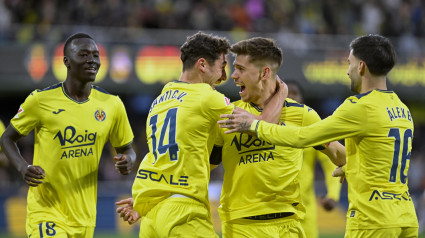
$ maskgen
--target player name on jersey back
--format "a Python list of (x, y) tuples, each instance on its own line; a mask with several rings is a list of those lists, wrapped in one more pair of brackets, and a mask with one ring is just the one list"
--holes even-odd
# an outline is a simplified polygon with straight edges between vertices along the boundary
[(399, 107), (386, 107), (386, 109), (390, 118), (391, 122), (392, 121), (396, 119), (406, 119), (410, 121), (412, 121), (412, 120), (410, 112), (407, 108)]
[(172, 90), (168, 90), (164, 93), (160, 95), (155, 99), (150, 108), (149, 113), (153, 110), (156, 105), (173, 99), (180, 100), (178, 101), (183, 102), (183, 97), (187, 95), (187, 93), (179, 90), (178, 89), (174, 90), (170, 89)]

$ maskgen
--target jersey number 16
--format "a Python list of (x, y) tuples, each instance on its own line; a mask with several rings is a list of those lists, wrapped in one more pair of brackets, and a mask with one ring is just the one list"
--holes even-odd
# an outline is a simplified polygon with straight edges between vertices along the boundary
[[(401, 146), (403, 146), (402, 151), (401, 158), (400, 179), (401, 183), (406, 184), (407, 174), (405, 175), (404, 170), (405, 172), (406, 164), (407, 160), (410, 160), (411, 153), (411, 149), (409, 147), (409, 139), (412, 140), (413, 134), (411, 129), (409, 129), (405, 130), (403, 138), (403, 141), (401, 141), (400, 130), (399, 128), (391, 128), (389, 132), (388, 137), (393, 137), (395, 138), (393, 159), (391, 168), (389, 181), (392, 182), (396, 182), (398, 166), (399, 166), (399, 159)], [(403, 142), (402, 144), (400, 143)]]

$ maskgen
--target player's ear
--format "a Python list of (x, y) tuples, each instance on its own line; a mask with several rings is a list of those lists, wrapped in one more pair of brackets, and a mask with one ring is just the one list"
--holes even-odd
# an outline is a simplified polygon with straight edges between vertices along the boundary
[(367, 67), (366, 63), (364, 61), (360, 60), (358, 65), (358, 69), (359, 75), (363, 75), (364, 74)]
[(271, 68), (267, 66), (265, 67), (263, 67), (260, 74), (261, 79), (268, 79), (271, 75)]
[(205, 72), (207, 67), (207, 61), (203, 58), (199, 58), (197, 62), (197, 65), (199, 69), (203, 72)]
[(69, 60), (67, 56), (64, 56), (63, 58), (63, 62), (65, 66), (69, 69), (70, 68), (70, 64)]

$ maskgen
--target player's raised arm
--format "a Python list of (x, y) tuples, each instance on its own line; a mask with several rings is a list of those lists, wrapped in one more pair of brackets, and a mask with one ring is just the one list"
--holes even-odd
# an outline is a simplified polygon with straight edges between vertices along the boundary
[(11, 162), (21, 174), (23, 177), (25, 182), (30, 186), (36, 187), (44, 182), (41, 180), (45, 178), (45, 173), (43, 169), (39, 166), (29, 165), (21, 155), (17, 146), (17, 141), (23, 136), (17, 132), (13, 127), (9, 125), (3, 134), (0, 140), (0, 145), (3, 151), (8, 158)]

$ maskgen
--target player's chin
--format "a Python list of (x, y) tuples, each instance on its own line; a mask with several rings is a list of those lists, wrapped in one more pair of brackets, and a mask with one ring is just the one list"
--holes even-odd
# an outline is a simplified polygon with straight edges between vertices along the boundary
[(214, 85), (218, 86), (224, 83), (227, 79), (225, 78), (221, 78), (217, 80), (214, 84)]

